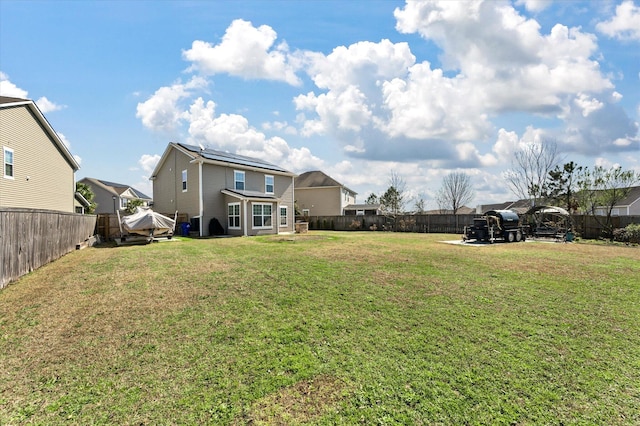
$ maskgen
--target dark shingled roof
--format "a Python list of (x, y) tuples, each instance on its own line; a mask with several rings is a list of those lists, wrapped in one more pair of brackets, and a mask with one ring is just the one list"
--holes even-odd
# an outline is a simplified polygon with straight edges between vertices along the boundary
[(30, 100), (19, 98), (3, 96), (0, 96), (0, 104), (14, 103), (19, 102), (26, 102)]
[(206, 159), (253, 167), (276, 171), (286, 173), (292, 173), (281, 167), (260, 159), (230, 153), (207, 148), (203, 150), (196, 146), (180, 143), (178, 143), (179, 146), (187, 150), (200, 155)]
[(355, 194), (355, 192), (343, 185), (339, 182), (324, 173), (325, 172), (315, 170), (317, 171), (309, 171), (302, 174), (295, 178), (295, 188), (304, 188), (327, 187), (342, 187)]
[(109, 187), (115, 190), (116, 189), (126, 190), (127, 189), (131, 190), (137, 198), (141, 199), (152, 200), (152, 198), (145, 194), (128, 185), (121, 184), (107, 181), (101, 179), (91, 178), (85, 178), (85, 180), (98, 182), (105, 186)]

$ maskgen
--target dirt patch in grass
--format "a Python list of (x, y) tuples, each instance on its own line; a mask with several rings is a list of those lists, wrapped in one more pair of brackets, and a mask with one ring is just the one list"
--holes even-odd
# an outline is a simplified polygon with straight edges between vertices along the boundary
[(249, 413), (241, 419), (237, 419), (233, 424), (278, 425), (303, 424), (310, 422), (331, 410), (335, 410), (342, 399), (346, 398), (349, 394), (349, 386), (343, 381), (333, 376), (320, 376), (315, 378), (298, 382), (275, 393), (267, 396), (257, 401), (253, 404)]

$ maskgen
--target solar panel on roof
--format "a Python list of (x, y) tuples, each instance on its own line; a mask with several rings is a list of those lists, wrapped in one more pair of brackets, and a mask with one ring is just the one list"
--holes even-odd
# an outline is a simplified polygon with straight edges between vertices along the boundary
[(196, 146), (180, 143), (178, 145), (193, 152), (199, 153), (203, 157), (210, 160), (222, 161), (242, 165), (263, 168), (276, 171), (287, 172), (288, 174), (288, 171), (276, 165), (259, 159), (211, 149), (200, 150), (200, 148)]

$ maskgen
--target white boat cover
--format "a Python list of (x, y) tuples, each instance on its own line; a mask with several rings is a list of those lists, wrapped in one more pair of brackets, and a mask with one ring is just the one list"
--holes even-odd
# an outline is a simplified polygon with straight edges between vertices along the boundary
[(139, 207), (136, 208), (136, 212), (131, 215), (123, 217), (121, 222), (124, 229), (130, 233), (148, 236), (158, 236), (166, 234), (172, 235), (175, 225), (175, 220), (155, 212), (150, 207)]

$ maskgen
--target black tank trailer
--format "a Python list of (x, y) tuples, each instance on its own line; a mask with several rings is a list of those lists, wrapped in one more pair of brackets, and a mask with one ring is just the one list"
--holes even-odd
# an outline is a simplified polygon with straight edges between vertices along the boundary
[(524, 241), (526, 236), (517, 213), (511, 210), (493, 210), (486, 212), (481, 218), (474, 218), (474, 223), (470, 226), (465, 226), (462, 239), (465, 241), (473, 240), (494, 243), (495, 241), (516, 242)]

